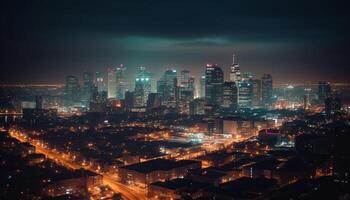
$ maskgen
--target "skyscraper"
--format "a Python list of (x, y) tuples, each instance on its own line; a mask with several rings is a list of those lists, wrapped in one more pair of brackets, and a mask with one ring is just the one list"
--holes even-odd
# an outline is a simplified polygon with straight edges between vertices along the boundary
[(151, 76), (149, 72), (148, 71), (147, 72), (145, 67), (142, 66), (140, 67), (135, 80), (135, 92), (134, 90), (135, 106), (137, 107), (141, 107), (145, 106), (147, 102), (148, 96), (151, 92)]
[(252, 79), (254, 80), (251, 80), (253, 87), (253, 93), (252, 102), (252, 106), (259, 106), (261, 105), (262, 97), (261, 86), (262, 88), (261, 84), (261, 80), (256, 79)]
[(43, 100), (42, 96), (35, 96), (35, 100), (36, 106), (34, 107), (38, 110), (44, 109), (43, 108)]
[(324, 102), (325, 106), (325, 112), (327, 117), (329, 117), (333, 114), (338, 111), (338, 112), (340, 111), (342, 106), (341, 105), (341, 101), (339, 97), (337, 96), (327, 96), (329, 97), (325, 98)]
[(240, 108), (248, 108), (252, 106), (253, 90), (253, 85), (249, 79), (247, 79), (240, 81), (238, 84), (238, 91), (239, 89), (238, 95), (239, 93), (238, 99), (238, 103)]
[(224, 82), (223, 87), (223, 99), (222, 108), (227, 109), (231, 111), (235, 111), (237, 109), (238, 105), (238, 91), (235, 82), (228, 81), (230, 82)]
[(150, 93), (147, 100), (147, 108), (150, 109), (156, 108), (160, 107), (162, 102), (161, 97), (158, 93)]
[(162, 97), (164, 105), (171, 106), (169, 107), (174, 107), (176, 106), (177, 80), (177, 71), (174, 69), (167, 69), (157, 84), (157, 91)]
[(326, 98), (330, 96), (331, 92), (331, 87), (330, 82), (328, 82), (320, 81), (318, 84), (318, 98), (320, 102), (323, 102)]
[(125, 72), (126, 68), (121, 64), (120, 66), (116, 67), (116, 98), (120, 100), (123, 99), (124, 99), (125, 95), (126, 87), (127, 84), (125, 78)]
[(205, 77), (205, 97), (207, 104), (214, 105), (220, 105), (222, 102), (223, 89), (224, 75), (222, 70), (218, 65), (212, 64), (207, 64), (206, 68)]
[(199, 97), (204, 98), (205, 98), (205, 76), (201, 76), (200, 81), (200, 92), (199, 90), (200, 94)]
[(106, 90), (106, 87), (103, 76), (102, 77), (102, 73), (98, 72), (96, 72), (95, 75), (95, 85), (96, 83), (98, 93), (101, 93)]
[(272, 100), (273, 84), (272, 76), (269, 74), (264, 74), (262, 77), (261, 81), (262, 85), (262, 102), (264, 105), (265, 106), (270, 106), (272, 104)]
[(91, 72), (84, 72), (83, 75), (83, 80), (82, 97), (82, 101), (85, 105), (89, 105), (90, 100), (91, 100), (93, 89), (93, 79), (94, 81), (93, 73)]
[(79, 94), (80, 90), (79, 85), (79, 81), (77, 77), (75, 76), (67, 76), (66, 79), (65, 91), (66, 99), (67, 100), (70, 102), (76, 102), (80, 100), (79, 98), (80, 96)]
[(112, 67), (108, 68), (108, 98), (116, 98), (116, 69), (115, 67)]
[(126, 110), (130, 110), (133, 106), (134, 108), (135, 103), (134, 92), (126, 91), (124, 97), (125, 95), (124, 103), (124, 107)]
[(238, 83), (241, 81), (241, 74), (239, 64), (235, 63), (235, 54), (233, 54), (233, 58), (232, 63), (230, 67), (230, 81)]
[(183, 87), (187, 88), (189, 84), (190, 76), (190, 71), (188, 70), (182, 70), (180, 73), (181, 77), (180, 78), (180, 86)]

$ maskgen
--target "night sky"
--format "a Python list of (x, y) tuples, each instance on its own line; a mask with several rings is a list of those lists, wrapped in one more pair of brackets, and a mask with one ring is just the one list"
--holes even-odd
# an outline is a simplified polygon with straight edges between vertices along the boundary
[(350, 82), (349, 74), (350, 70), (350, 12), (346, 1), (298, 0), (284, 0), (276, 1), (260, 0), (224, 1), (204, 0), (198, 1), (183, 0), (164, 1), (166, 0), (120, 1), (37, 0), (19, 1), (6, 0), (0, 2), (1, 22), (1, 64), (0, 83), (63, 83), (65, 75), (80, 75), (85, 70), (105, 72), (107, 67), (123, 64), (128, 68), (128, 76), (132, 76), (137, 66), (143, 65), (153, 71), (157, 77), (167, 68), (190, 69), (196, 77), (204, 73), (206, 63), (216, 63), (228, 70), (233, 51), (237, 53), (237, 60), (243, 72), (251, 72), (258, 77), (265, 73), (271, 73), (276, 83), (306, 83), (327, 80), (339, 82)]

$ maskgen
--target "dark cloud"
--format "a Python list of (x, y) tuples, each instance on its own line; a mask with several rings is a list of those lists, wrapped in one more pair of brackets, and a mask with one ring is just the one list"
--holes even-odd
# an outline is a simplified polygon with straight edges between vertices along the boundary
[[(65, 74), (77, 74), (84, 70), (104, 70), (108, 66), (125, 63), (131, 74), (137, 65), (143, 64), (155, 70), (170, 65), (181, 68), (189, 67), (198, 75), (204, 70), (200, 67), (207, 62), (213, 62), (228, 66), (233, 49), (237, 52), (242, 69), (253, 71), (258, 75), (270, 71), (278, 82), (303, 81), (314, 81), (321, 79), (348, 81), (349, 65), (349, 17), (346, 1), (327, 1), (323, 0), (295, 1), (250, 0), (242, 1), (225, 0), (219, 1), (189, 1), (182, 0), (174, 1), (154, 0), (132, 1), (79, 1), (63, 0), (59, 1), (39, 0), (26, 1), (5, 1), (1, 3), (1, 70), (1, 82), (53, 82), (62, 81)], [(329, 71), (331, 65), (333, 70)]]

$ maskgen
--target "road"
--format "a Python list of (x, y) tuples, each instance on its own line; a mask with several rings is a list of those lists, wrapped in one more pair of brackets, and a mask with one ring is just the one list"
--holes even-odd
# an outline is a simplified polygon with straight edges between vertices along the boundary
[(10, 131), (10, 135), (15, 138), (22, 142), (28, 142), (34, 146), (36, 147), (36, 152), (39, 153), (43, 154), (48, 158), (54, 161), (59, 164), (72, 169), (77, 169), (84, 168), (84, 169), (92, 171), (103, 176), (103, 183), (107, 185), (114, 191), (118, 193), (121, 193), (123, 199), (128, 200), (145, 200), (147, 199), (146, 195), (137, 191), (136, 192), (137, 188), (133, 189), (121, 183), (116, 181), (113, 177), (107, 174), (104, 174), (95, 170), (89, 169), (89, 168), (74, 162), (68, 158), (66, 158), (61, 154), (48, 149), (41, 147), (39, 142), (29, 141), (27, 138), (23, 137), (23, 133), (16, 132), (14, 131)]

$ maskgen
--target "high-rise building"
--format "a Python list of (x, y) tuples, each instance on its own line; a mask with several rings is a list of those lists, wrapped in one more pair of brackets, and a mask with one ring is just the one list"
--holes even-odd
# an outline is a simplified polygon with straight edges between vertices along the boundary
[(341, 101), (339, 97), (338, 96), (332, 97), (333, 96), (329, 96), (324, 100), (325, 106), (325, 110), (326, 116), (330, 116), (336, 112), (341, 110)]
[(176, 106), (177, 92), (177, 71), (174, 69), (167, 69), (157, 84), (157, 91), (162, 97), (164, 105), (171, 106), (169, 107), (174, 107)]
[(80, 100), (79, 98), (80, 96), (79, 94), (80, 90), (78, 77), (74, 76), (67, 76), (66, 79), (65, 92), (66, 96), (66, 100), (68, 100), (70, 102), (76, 102)]
[(232, 63), (230, 67), (230, 81), (233, 82), (239, 83), (241, 80), (241, 74), (239, 64), (235, 63), (235, 54), (233, 54), (233, 58)]
[(127, 85), (125, 77), (125, 72), (126, 68), (121, 64), (120, 66), (116, 67), (116, 98), (120, 100), (123, 99), (124, 99), (125, 95), (126, 87)]
[(147, 108), (150, 109), (156, 108), (160, 107), (162, 102), (160, 94), (156, 93), (150, 93), (148, 96), (147, 104)]
[(135, 80), (135, 89), (134, 93), (135, 103), (135, 107), (141, 107), (146, 106), (148, 96), (151, 92), (151, 76), (149, 72), (148, 71), (147, 72), (145, 67), (142, 66), (140, 67)]
[(262, 88), (261, 84), (261, 80), (256, 79), (252, 79), (254, 80), (251, 80), (253, 87), (253, 93), (252, 102), (252, 106), (259, 106), (261, 105), (262, 97), (261, 86)]
[(190, 87), (189, 86), (190, 76), (190, 71), (188, 70), (182, 70), (180, 73), (180, 86), (186, 88)]
[(108, 69), (108, 78), (107, 76), (108, 80), (108, 98), (116, 98), (116, 69), (115, 67), (111, 67), (109, 68)]
[(126, 110), (130, 110), (133, 106), (134, 108), (135, 103), (134, 92), (126, 91), (124, 97), (125, 95), (124, 103), (124, 107)]
[(224, 82), (223, 87), (223, 101), (221, 107), (225, 109), (230, 109), (228, 110), (233, 111), (237, 110), (238, 104), (238, 91), (235, 82), (234, 82), (228, 81), (230, 82)]
[(205, 98), (205, 76), (201, 76), (200, 83), (200, 95), (198, 95), (202, 98)]
[(205, 107), (206, 103), (204, 98), (196, 98), (198, 99), (194, 99), (190, 104), (190, 115), (204, 115), (205, 113)]
[(85, 105), (89, 105), (90, 100), (91, 101), (93, 89), (94, 84), (93, 83), (94, 79), (93, 74), (92, 72), (84, 72), (83, 75), (83, 80), (82, 97), (82, 101)]
[(34, 107), (38, 110), (44, 109), (43, 108), (43, 101), (42, 96), (35, 96), (35, 100), (36, 106)]
[(326, 98), (330, 96), (331, 92), (331, 86), (330, 82), (328, 82), (320, 81), (318, 84), (318, 98), (320, 102), (324, 101)]
[(97, 92), (99, 93), (103, 93), (101, 92), (106, 91), (106, 86), (102, 73), (98, 72), (96, 72), (95, 75), (95, 83), (97, 87)]
[(218, 65), (212, 64), (207, 64), (206, 68), (205, 81), (205, 97), (207, 104), (212, 105), (217, 105), (217, 106), (221, 105), (222, 101), (223, 89), (224, 75), (222, 70)]
[(241, 81), (238, 84), (238, 103), (240, 108), (249, 108), (252, 106), (253, 90), (253, 86), (251, 82), (251, 80), (246, 79)]
[(262, 85), (262, 102), (264, 106), (270, 106), (272, 104), (272, 100), (273, 84), (272, 76), (269, 74), (264, 74), (262, 77), (261, 81)]

